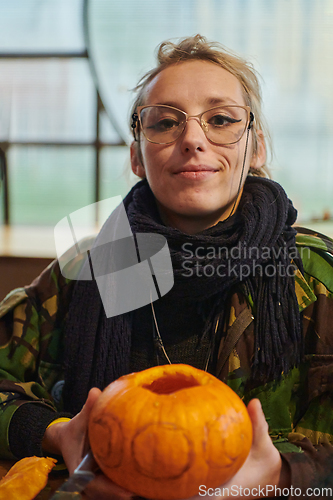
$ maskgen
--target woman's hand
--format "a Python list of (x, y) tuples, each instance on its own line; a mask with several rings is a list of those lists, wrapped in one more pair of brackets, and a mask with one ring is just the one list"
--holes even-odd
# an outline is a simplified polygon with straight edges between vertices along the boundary
[[(254, 489), (254, 496), (247, 496), (247, 498), (257, 498), (269, 496), (274, 496), (274, 491), (266, 495), (266, 488), (263, 495), (260, 491), (258, 486), (263, 487), (267, 485), (272, 487), (276, 486), (281, 488), (290, 487), (290, 479), (288, 466), (283, 463), (279, 452), (273, 444), (268, 432), (268, 425), (261, 407), (259, 399), (252, 399), (248, 405), (248, 412), (252, 422), (253, 430), (253, 440), (250, 452), (245, 462), (241, 468), (232, 479), (223, 485), (224, 488), (231, 488), (232, 485), (242, 486), (244, 488)], [(232, 498), (237, 498), (237, 496), (232, 496)]]
[[(248, 404), (248, 411), (253, 425), (253, 440), (250, 452), (244, 464), (231, 480), (221, 486), (220, 491), (225, 493), (223, 498), (228, 498), (227, 491), (229, 490), (231, 498), (245, 498), (241, 493), (246, 488), (253, 491), (253, 496), (246, 494), (246, 498), (258, 498), (267, 496), (266, 485), (273, 487), (286, 488), (290, 487), (290, 479), (288, 467), (282, 462), (280, 454), (273, 444), (268, 433), (268, 426), (261, 408), (259, 400), (255, 399)], [(63, 422), (53, 425), (46, 431), (43, 442), (43, 448), (45, 452), (54, 453), (62, 455), (71, 475), (89, 449), (87, 433), (89, 417), (93, 406), (101, 391), (97, 387), (90, 390), (86, 403), (80, 413), (68, 422)], [(133, 495), (117, 486), (102, 474), (97, 474), (95, 478), (87, 487), (83, 498), (100, 500), (123, 499), (131, 498)], [(268, 496), (274, 496), (274, 491), (268, 492)], [(203, 495), (197, 495), (196, 499), (202, 499)]]
[[(45, 433), (42, 445), (45, 453), (49, 453), (62, 455), (70, 474), (72, 474), (83, 458), (89, 449), (88, 434), (88, 427), (89, 417), (94, 404), (101, 392), (98, 388), (92, 388), (89, 393), (85, 404), (80, 413), (67, 422), (60, 422), (49, 427)], [(101, 473), (97, 473), (95, 479), (89, 483), (84, 492), (83, 498), (100, 500), (123, 499), (127, 499), (133, 496), (131, 493), (124, 490), (113, 483)]]
[[(252, 422), (253, 430), (253, 440), (251, 449), (249, 455), (240, 470), (227, 482), (223, 484), (220, 488), (215, 490), (217, 493), (221, 492), (221, 498), (241, 498), (254, 499), (270, 496), (274, 496), (274, 491), (266, 491), (266, 486), (284, 488), (290, 488), (290, 476), (288, 467), (282, 460), (280, 454), (273, 444), (268, 433), (268, 425), (258, 399), (254, 399), (249, 402), (247, 409)], [(202, 499), (205, 495), (197, 495), (195, 499)], [(253, 495), (248, 495), (250, 490)], [(247, 489), (244, 495), (244, 488)]]

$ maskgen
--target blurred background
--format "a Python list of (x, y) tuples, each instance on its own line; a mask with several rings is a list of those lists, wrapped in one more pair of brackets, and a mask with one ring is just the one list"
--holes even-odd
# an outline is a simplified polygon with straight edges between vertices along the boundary
[(270, 162), (271, 177), (281, 183), (299, 211), (299, 223), (333, 236), (333, 0), (164, 0), (10, 0), (0, 0), (0, 162), (4, 175), (0, 195), (0, 252), (1, 256), (52, 257), (55, 253), (52, 228), (58, 221), (73, 211), (102, 199), (118, 195), (124, 196), (135, 181), (130, 172), (128, 115), (133, 96), (132, 90), (141, 76), (155, 64), (154, 50), (161, 41), (200, 33), (211, 40), (218, 41), (251, 61), (262, 76), (264, 110), (273, 141), (274, 153)]

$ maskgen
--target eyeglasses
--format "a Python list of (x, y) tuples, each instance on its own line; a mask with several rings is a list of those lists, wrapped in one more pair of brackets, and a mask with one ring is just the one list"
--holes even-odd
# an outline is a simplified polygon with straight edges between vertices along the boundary
[(212, 143), (218, 145), (227, 145), (237, 143), (242, 137), (246, 129), (250, 129), (254, 120), (254, 116), (249, 107), (235, 105), (215, 107), (197, 115), (189, 115), (185, 112), (171, 106), (157, 104), (157, 105), (138, 106), (137, 112), (133, 113), (131, 126), (133, 130), (134, 139), (137, 141), (140, 127), (147, 141), (157, 144), (170, 144), (176, 141), (181, 135), (185, 129), (187, 122), (190, 118), (196, 119), (200, 124), (208, 140)]

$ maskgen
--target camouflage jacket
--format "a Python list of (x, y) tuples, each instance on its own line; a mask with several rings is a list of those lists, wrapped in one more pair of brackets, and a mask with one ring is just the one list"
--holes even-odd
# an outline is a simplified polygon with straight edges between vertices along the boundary
[[(239, 292), (233, 295), (230, 309), (228, 339), (220, 346), (217, 375), (231, 387), (247, 402), (255, 396), (260, 399), (268, 424), (272, 440), (290, 466), (294, 488), (316, 487), (321, 484), (333, 486), (333, 479), (328, 477), (333, 468), (333, 413), (332, 409), (333, 373), (333, 241), (301, 229), (297, 236), (297, 244), (303, 261), (304, 273), (296, 272), (295, 285), (299, 308), (303, 315), (303, 332), (305, 340), (305, 357), (300, 367), (295, 368), (280, 380), (255, 386), (249, 384), (250, 360), (253, 349), (253, 312), (249, 298), (241, 301)], [(63, 382), (63, 327), (75, 281), (66, 280), (61, 273), (56, 260), (28, 287), (14, 290), (0, 304), (0, 450), (1, 458), (19, 458), (11, 448), (11, 435), (18, 432), (21, 440), (26, 439), (30, 444), (26, 448), (26, 454), (42, 454), (41, 441), (46, 425), (62, 414), (61, 398), (57, 397), (57, 391)], [(78, 273), (83, 259), (79, 256), (72, 262)]]

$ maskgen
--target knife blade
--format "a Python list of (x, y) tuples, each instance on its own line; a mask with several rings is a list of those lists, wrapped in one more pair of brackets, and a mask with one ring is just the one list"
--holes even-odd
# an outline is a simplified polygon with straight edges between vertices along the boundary
[(93, 456), (91, 451), (89, 451), (78, 466), (73, 473), (61, 486), (53, 495), (50, 500), (79, 500), (81, 497), (81, 493), (85, 488), (89, 482), (93, 480), (95, 476), (95, 471), (99, 468)]

